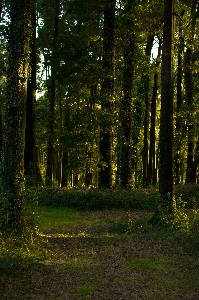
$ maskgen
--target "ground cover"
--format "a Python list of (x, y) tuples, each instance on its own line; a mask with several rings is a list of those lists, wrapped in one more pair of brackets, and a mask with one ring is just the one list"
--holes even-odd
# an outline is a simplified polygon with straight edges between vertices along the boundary
[(147, 222), (151, 217), (153, 212), (117, 209), (96, 211), (78, 211), (74, 209), (57, 209), (49, 207), (39, 207), (40, 223), (39, 227), (42, 238), (49, 241), (43, 244), (44, 253), (41, 261), (15, 258), (8, 253), (4, 255), (4, 259), (0, 260), (0, 299), (5, 300), (17, 299), (22, 300), (54, 300), (99, 299), (116, 300), (120, 299), (131, 300), (136, 299), (157, 300), (199, 299), (199, 279), (198, 275), (199, 269), (198, 258), (191, 249), (197, 246), (197, 242), (190, 236), (164, 231), (158, 228), (154, 229), (148, 227)]

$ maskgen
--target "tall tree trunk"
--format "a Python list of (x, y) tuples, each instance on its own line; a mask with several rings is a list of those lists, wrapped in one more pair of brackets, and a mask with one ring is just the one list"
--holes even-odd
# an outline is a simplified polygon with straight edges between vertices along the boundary
[(24, 220), (23, 216), (24, 202), (24, 159), (25, 137), (26, 107), (26, 96), (29, 60), (31, 33), (31, 24), (32, 2), (31, 0), (10, 0), (10, 20), (7, 49), (8, 53), (7, 66), (7, 78), (6, 99), (5, 122), (5, 131), (3, 145), (2, 161), (3, 165), (3, 172), (2, 177), (4, 190), (7, 195), (7, 211), (5, 211), (4, 227), (3, 230), (6, 231), (15, 230), (16, 234), (22, 232), (24, 228)]
[(186, 101), (189, 108), (188, 113), (188, 124), (187, 128), (188, 140), (187, 163), (186, 178), (186, 182), (191, 183), (195, 183), (196, 181), (196, 171), (194, 161), (194, 150), (195, 146), (194, 135), (194, 131), (195, 127), (191, 120), (192, 116), (193, 106), (194, 101), (193, 98), (193, 90), (192, 69), (192, 49), (189, 45), (192, 41), (194, 37), (197, 15), (197, 8), (198, 2), (197, 0), (193, 0), (192, 3), (191, 14), (192, 18), (191, 23), (191, 40), (188, 41), (188, 46), (185, 55), (185, 75), (186, 97)]
[(50, 114), (49, 119), (49, 136), (47, 148), (47, 158), (46, 179), (46, 185), (52, 185), (53, 177), (53, 172), (54, 150), (54, 136), (53, 138), (54, 133), (55, 113), (55, 98), (56, 76), (56, 64), (57, 60), (55, 59), (56, 55), (56, 46), (58, 37), (59, 13), (60, 5), (59, 0), (54, 0), (55, 2), (55, 7), (54, 26), (54, 30), (53, 45), (52, 54), (53, 60), (51, 68), (51, 75), (49, 85), (49, 110)]
[[(68, 183), (69, 172), (68, 167), (68, 155), (69, 157), (68, 151), (65, 145), (63, 145), (63, 149), (62, 164), (62, 174), (61, 179), (62, 177), (61, 186), (62, 187), (67, 187)], [(65, 105), (64, 117), (64, 121), (63, 128), (66, 129), (67, 129), (69, 123), (70, 117), (70, 105), (68, 104)]]
[(38, 174), (38, 163), (36, 145), (36, 136), (35, 132), (36, 126), (36, 110), (35, 112), (36, 106), (36, 8), (35, 1), (33, 1), (32, 18), (32, 22), (33, 30), (32, 34), (31, 53), (30, 61), (31, 67), (31, 73), (27, 83), (27, 93), (26, 116), (26, 120), (25, 141), (24, 164), (25, 174), (30, 176), (32, 183), (37, 184), (38, 180), (37, 176)]
[(191, 122), (192, 113), (193, 99), (193, 89), (192, 72), (192, 68), (191, 64), (192, 58), (192, 50), (191, 48), (187, 48), (185, 55), (185, 76), (186, 96), (187, 104), (189, 108), (188, 114), (189, 122), (190, 122), (187, 127), (188, 139), (188, 145), (187, 160), (186, 181), (188, 183), (193, 183), (196, 181), (196, 177), (194, 165), (194, 126)]
[[(176, 126), (175, 130), (176, 130), (175, 134), (176, 138), (175, 157), (174, 162), (175, 160), (175, 179), (174, 177), (175, 184), (179, 184), (182, 180), (181, 175), (181, 168), (183, 163), (180, 154), (181, 146), (181, 141), (183, 137), (182, 134), (182, 122), (181, 117), (179, 114), (182, 103), (182, 55), (184, 51), (184, 39), (182, 36), (182, 24), (179, 24), (179, 44), (178, 55), (177, 76), (177, 109)], [(181, 13), (181, 17), (183, 17), (184, 11)]]
[[(1, 156), (2, 152), (3, 138), (3, 108), (2, 99), (0, 101), (0, 161), (2, 160)], [(2, 98), (2, 88), (0, 91), (0, 97)]]
[(120, 148), (121, 153), (120, 164), (121, 164), (120, 169), (120, 179), (122, 188), (126, 188), (131, 185), (132, 175), (132, 100), (133, 78), (133, 70), (134, 48), (134, 41), (133, 22), (132, 9), (133, 11), (134, 0), (128, 0), (126, 5), (127, 27), (127, 36), (125, 37), (126, 41), (125, 49), (124, 54), (124, 66), (123, 75), (124, 85), (123, 89), (124, 95), (121, 100), (120, 112), (121, 124), (121, 144)]
[(159, 144), (160, 151), (159, 168), (159, 189), (161, 196), (161, 208), (164, 213), (173, 214), (173, 171), (173, 54), (174, 34), (174, 30), (175, 4), (175, 0), (164, 0), (164, 18), (163, 41), (162, 66), (162, 71), (161, 76), (162, 80), (161, 103), (160, 129)]
[[(87, 187), (92, 184), (92, 180), (93, 176), (92, 171), (90, 164), (93, 155), (91, 147), (92, 144), (89, 140), (89, 145), (87, 151), (87, 158), (88, 160), (86, 164), (85, 184)], [(95, 99), (94, 101), (97, 91), (97, 84), (93, 84), (91, 87), (91, 93), (89, 101), (87, 105), (88, 114), (89, 112), (92, 116), (92, 111), (93, 111), (95, 103)], [(93, 128), (93, 123), (91, 120), (91, 122), (87, 127), (87, 129), (89, 133), (92, 132)]]
[[(143, 187), (148, 187), (148, 141), (149, 121), (149, 94), (148, 96), (149, 90), (149, 82), (150, 78), (148, 73), (145, 77), (144, 75), (142, 79), (144, 86), (144, 100), (145, 104), (144, 119), (144, 138), (143, 157)], [(149, 35), (151, 36), (148, 36), (146, 48), (145, 50), (145, 54), (149, 62), (153, 45), (154, 37), (154, 35)]]
[[(149, 158), (148, 179), (148, 182), (154, 185), (157, 183), (157, 166), (156, 162), (157, 158), (156, 153), (156, 132), (155, 134), (156, 128), (156, 106), (158, 87), (158, 70), (156, 69), (154, 76), (153, 92), (152, 96), (151, 107), (151, 120), (150, 135), (150, 139)], [(159, 43), (158, 54), (157, 58), (159, 58), (161, 55), (161, 43), (162, 41), (159, 37)], [(159, 65), (159, 60), (157, 59), (156, 66), (157, 69)]]
[(114, 84), (114, 42), (115, 20), (115, 10), (116, 0), (107, 0), (104, 13), (104, 18), (103, 41), (103, 62), (104, 78), (102, 83), (101, 94), (101, 107), (102, 113), (106, 119), (102, 121), (100, 132), (100, 158), (101, 160), (99, 174), (99, 188), (109, 188), (112, 186), (113, 176), (112, 156), (113, 146), (113, 136), (111, 120), (113, 112), (113, 106)]
[(154, 185), (157, 183), (157, 179), (156, 160), (156, 136), (155, 132), (156, 126), (156, 103), (157, 99), (158, 83), (158, 74), (157, 71), (154, 75), (154, 81), (152, 98), (151, 107), (151, 119), (150, 138), (149, 157), (148, 176), (148, 183)]

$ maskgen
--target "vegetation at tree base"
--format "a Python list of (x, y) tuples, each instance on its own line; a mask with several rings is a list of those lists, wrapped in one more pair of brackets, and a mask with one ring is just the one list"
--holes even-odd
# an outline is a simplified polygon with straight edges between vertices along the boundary
[[(198, 53), (199, 15), (198, 1), (194, 0), (139, 0), (72, 0), (1, 0), (0, 5), (0, 163), (0, 259), (0, 271), (12, 268), (27, 276), (27, 266), (31, 266), (36, 274), (42, 259), (47, 260), (45, 252), (58, 257), (62, 250), (60, 235), (70, 233), (73, 240), (88, 233), (77, 229), (80, 224), (70, 224), (70, 217), (90, 214), (109, 215), (113, 220), (104, 225), (102, 219), (97, 232), (97, 244), (101, 238), (106, 243), (106, 237), (113, 235), (117, 244), (124, 238), (126, 252), (132, 245), (129, 238), (134, 238), (141, 245), (140, 239), (145, 240), (148, 246), (150, 238), (158, 248), (162, 238), (176, 248), (175, 239), (179, 242), (182, 260), (185, 251), (189, 261), (194, 258), (192, 277), (197, 266), (199, 229), (199, 100), (198, 79), (199, 57)], [(144, 257), (125, 261), (125, 266), (133, 270), (166, 272), (166, 257), (151, 262), (151, 252)], [(77, 297), (84, 298), (96, 291), (90, 282), (84, 282), (74, 288)], [(148, 299), (169, 299), (163, 287), (164, 294), (147, 294)], [(59, 253), (48, 249), (49, 243), (44, 243), (48, 233)], [(89, 230), (89, 221), (85, 229), (89, 231), (89, 243), (95, 238)], [(6, 282), (10, 275), (0, 276), (0, 281)], [(120, 212), (124, 215), (115, 220), (113, 215)], [(56, 215), (56, 226), (52, 220), (51, 211)], [(108, 249), (114, 248), (114, 242), (108, 241)], [(176, 289), (172, 294), (173, 299), (180, 295)], [(130, 214), (139, 214), (138, 218), (132, 219)], [(140, 218), (141, 214), (147, 214), (147, 219)], [(123, 279), (118, 277), (114, 280), (118, 283)], [(57, 268), (59, 273), (67, 270)], [(121, 244), (118, 251), (123, 252)], [(6, 293), (0, 291), (0, 297)], [(102, 260), (106, 261), (106, 253)]]

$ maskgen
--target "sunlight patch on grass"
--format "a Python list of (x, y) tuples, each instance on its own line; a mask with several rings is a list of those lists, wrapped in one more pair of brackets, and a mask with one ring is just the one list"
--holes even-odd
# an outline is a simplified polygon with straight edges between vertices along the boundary
[(67, 225), (71, 225), (74, 226), (78, 224), (79, 224), (79, 217), (75, 209), (63, 208), (43, 207), (39, 207), (38, 212), (39, 210), (39, 230), (41, 231), (54, 230), (65, 230), (67, 227)]

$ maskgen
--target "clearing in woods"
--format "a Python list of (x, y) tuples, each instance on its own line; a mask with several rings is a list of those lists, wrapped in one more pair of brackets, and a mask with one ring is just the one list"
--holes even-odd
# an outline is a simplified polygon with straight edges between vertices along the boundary
[(82, 212), (68, 209), (62, 209), (41, 208), (40, 230), (49, 241), (45, 245), (46, 251), (44, 259), (40, 263), (26, 264), (22, 263), (12, 264), (7, 268), (1, 268), (0, 283), (0, 299), (5, 300), (74, 300), (89, 299), (96, 300), (100, 299), (113, 300), (123, 299), (128, 300), (140, 299), (147, 300), (165, 300), (199, 299), (199, 269), (197, 258), (187, 252), (182, 241), (177, 244), (171, 236), (157, 231), (145, 231), (144, 226), (152, 214), (148, 212), (136, 211), (115, 210)]

